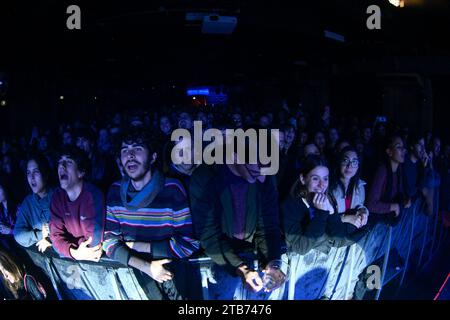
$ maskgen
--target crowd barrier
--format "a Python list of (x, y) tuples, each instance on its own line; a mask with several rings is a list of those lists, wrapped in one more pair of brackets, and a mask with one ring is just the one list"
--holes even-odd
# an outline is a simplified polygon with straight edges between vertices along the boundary
[[(419, 271), (430, 262), (446, 235), (446, 231), (439, 218), (437, 204), (432, 215), (426, 216), (422, 200), (418, 200), (409, 208), (404, 210), (397, 225), (393, 226), (379, 223), (359, 241), (348, 247), (330, 248), (329, 252), (323, 252), (314, 249), (304, 255), (285, 253), (281, 258), (289, 263), (291, 271), (290, 279), (280, 288), (270, 293), (261, 292), (253, 293), (246, 290), (237, 277), (219, 278), (209, 257), (192, 258), (187, 261), (200, 272), (201, 280), (189, 274), (185, 275), (200, 283), (191, 283), (202, 287), (200, 299), (271, 300), (306, 300), (323, 299), (338, 300), (359, 298), (355, 291), (358, 286), (366, 286), (369, 280), (374, 286), (374, 299), (379, 299), (383, 286), (394, 279), (398, 279), (398, 287), (402, 286), (412, 265)], [(104, 257), (99, 263), (79, 262), (59, 257), (55, 252), (42, 254), (31, 248), (25, 250), (36, 266), (40, 267), (49, 278), (58, 299), (95, 300), (146, 300), (147, 296), (138, 281), (132, 269)], [(220, 297), (211, 293), (216, 289), (221, 292)], [(373, 274), (381, 279), (369, 278)], [(434, 202), (439, 204), (437, 195)]]

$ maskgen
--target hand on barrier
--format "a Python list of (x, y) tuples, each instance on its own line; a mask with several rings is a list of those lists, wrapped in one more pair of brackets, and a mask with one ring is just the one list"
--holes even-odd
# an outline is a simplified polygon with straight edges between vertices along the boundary
[(397, 203), (392, 203), (390, 206), (390, 211), (395, 213), (395, 217), (398, 217), (400, 213), (400, 205)]
[(288, 263), (280, 259), (270, 261), (262, 271), (264, 275), (263, 274), (263, 279), (262, 277), (264, 290), (266, 292), (270, 292), (280, 287), (289, 279), (290, 273), (290, 267)]
[(37, 248), (38, 246), (38, 251), (42, 253), (46, 251), (46, 249), (52, 246), (52, 244), (45, 238), (42, 239), (36, 243)]
[(364, 207), (357, 208), (356, 215), (361, 217), (361, 227), (366, 225), (368, 221), (369, 213), (368, 209)]
[(349, 223), (353, 225), (357, 228), (359, 229), (360, 228), (363, 226), (363, 217), (360, 215), (355, 215), (345, 214), (341, 216), (341, 221), (345, 223)]
[(263, 287), (263, 282), (257, 271), (249, 269), (246, 265), (242, 265), (238, 268), (237, 272), (246, 288), (253, 291), (254, 292), (259, 292)]
[(163, 265), (171, 262), (171, 260), (169, 259), (164, 259), (160, 260), (155, 260), (149, 263), (149, 267), (144, 272), (156, 281), (160, 283), (173, 279), (173, 273), (165, 269)]
[(102, 253), (102, 248), (101, 244), (96, 245), (98, 246), (92, 247), (88, 247), (92, 242), (92, 237), (89, 237), (87, 241), (82, 242), (77, 249), (73, 249), (73, 248), (70, 249), (70, 253), (75, 260), (84, 260), (97, 262), (100, 260)]

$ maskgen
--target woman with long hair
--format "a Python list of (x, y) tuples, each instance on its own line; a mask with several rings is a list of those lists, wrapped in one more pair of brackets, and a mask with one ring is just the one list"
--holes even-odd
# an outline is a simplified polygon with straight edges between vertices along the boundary
[(359, 158), (357, 151), (352, 146), (347, 146), (340, 151), (337, 156), (336, 163), (334, 167), (334, 172), (330, 190), (337, 207), (337, 212), (346, 213), (343, 217), (344, 221), (348, 219), (350, 215), (355, 214), (360, 220), (361, 227), (367, 224), (369, 213), (368, 209), (364, 206), (365, 198), (365, 182), (360, 179)]
[(45, 156), (41, 154), (34, 154), (29, 156), (27, 162), (26, 177), (32, 193), (27, 196), (23, 201), (18, 210), (17, 219), (14, 229), (14, 238), (21, 246), (28, 247), (33, 245), (37, 246), (39, 252), (44, 252), (49, 246), (51, 248), (49, 223), (50, 219), (50, 203), (52, 195), (52, 190), (50, 187), (50, 166)]
[(362, 226), (362, 221), (358, 216), (342, 214), (337, 213), (337, 209), (328, 191), (329, 181), (329, 170), (324, 159), (319, 156), (313, 155), (309, 155), (305, 160), (301, 168), (299, 177), (291, 191), (291, 195), (282, 204), (281, 208), (283, 228), (287, 244), (291, 252), (295, 252), (303, 255), (312, 249), (323, 245), (342, 246), (352, 233)]
[(398, 222), (400, 214), (404, 208), (408, 208), (412, 203), (406, 194), (403, 171), (403, 164), (405, 160), (405, 153), (406, 149), (402, 138), (398, 135), (393, 135), (387, 139), (385, 152), (387, 156), (385, 163), (380, 166), (375, 174), (369, 194), (368, 199), (367, 206), (370, 212), (377, 214), (377, 216), (385, 219), (390, 223), (394, 224)]

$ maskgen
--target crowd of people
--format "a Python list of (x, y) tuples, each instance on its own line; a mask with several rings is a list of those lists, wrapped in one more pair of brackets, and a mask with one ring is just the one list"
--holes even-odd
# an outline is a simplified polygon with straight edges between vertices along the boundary
[[(224, 111), (183, 108), (152, 113), (141, 111), (114, 114), (104, 122), (75, 120), (55, 128), (51, 125), (32, 127), (30, 136), (1, 140), (0, 161), (0, 266), (5, 298), (22, 299), (45, 299), (47, 295), (40, 282), (29, 273), (14, 244), (28, 248), (33, 247), (43, 254), (54, 251), (61, 257), (78, 261), (99, 262), (105, 256), (131, 268), (149, 299), (191, 299), (201, 283), (185, 259), (203, 254), (210, 257), (221, 274), (220, 281), (241, 281), (250, 290), (257, 292), (265, 289), (260, 273), (243, 253), (256, 253), (260, 270), (264, 270), (269, 262), (280, 258), (285, 251), (304, 255), (313, 249), (348, 246), (358, 241), (378, 223), (395, 225), (405, 210), (417, 199), (423, 199), (426, 214), (449, 210), (450, 144), (445, 144), (441, 151), (441, 139), (431, 132), (422, 133), (380, 120), (364, 122), (354, 117), (336, 117), (328, 105), (312, 115), (300, 109), (279, 108), (276, 112), (250, 112), (231, 107)], [(278, 174), (271, 176), (261, 175), (261, 163), (199, 165), (192, 163), (174, 164), (170, 152), (179, 141), (171, 141), (171, 133), (178, 128), (193, 130), (194, 121), (201, 121), (204, 129), (279, 129), (278, 147), (280, 158)], [(436, 187), (441, 189), (439, 208), (433, 208)]]

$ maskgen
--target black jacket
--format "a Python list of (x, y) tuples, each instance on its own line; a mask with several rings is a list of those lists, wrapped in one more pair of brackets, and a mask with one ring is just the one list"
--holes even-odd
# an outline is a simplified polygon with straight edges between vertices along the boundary
[(207, 255), (216, 263), (226, 268), (231, 273), (235, 272), (237, 267), (245, 261), (238, 255), (246, 245), (256, 249), (263, 264), (271, 260), (280, 258), (281, 252), (281, 237), (278, 204), (278, 197), (274, 176), (266, 176), (264, 183), (259, 182), (249, 183), (246, 208), (245, 236), (243, 241), (237, 241), (233, 237), (233, 210), (231, 192), (217, 164), (211, 166), (203, 165), (196, 169), (190, 180), (191, 213), (193, 220), (194, 229)]
[[(358, 229), (353, 225), (349, 223), (343, 223), (341, 220), (342, 213), (329, 214), (329, 211), (320, 210), (313, 207), (308, 208), (301, 198), (289, 196), (281, 205), (281, 220), (285, 237), (289, 250), (303, 255), (307, 253), (312, 249), (327, 250), (331, 247), (341, 247), (351, 245), (360, 239), (366, 232), (366, 230)], [(310, 213), (310, 209), (313, 214), (312, 219)]]

